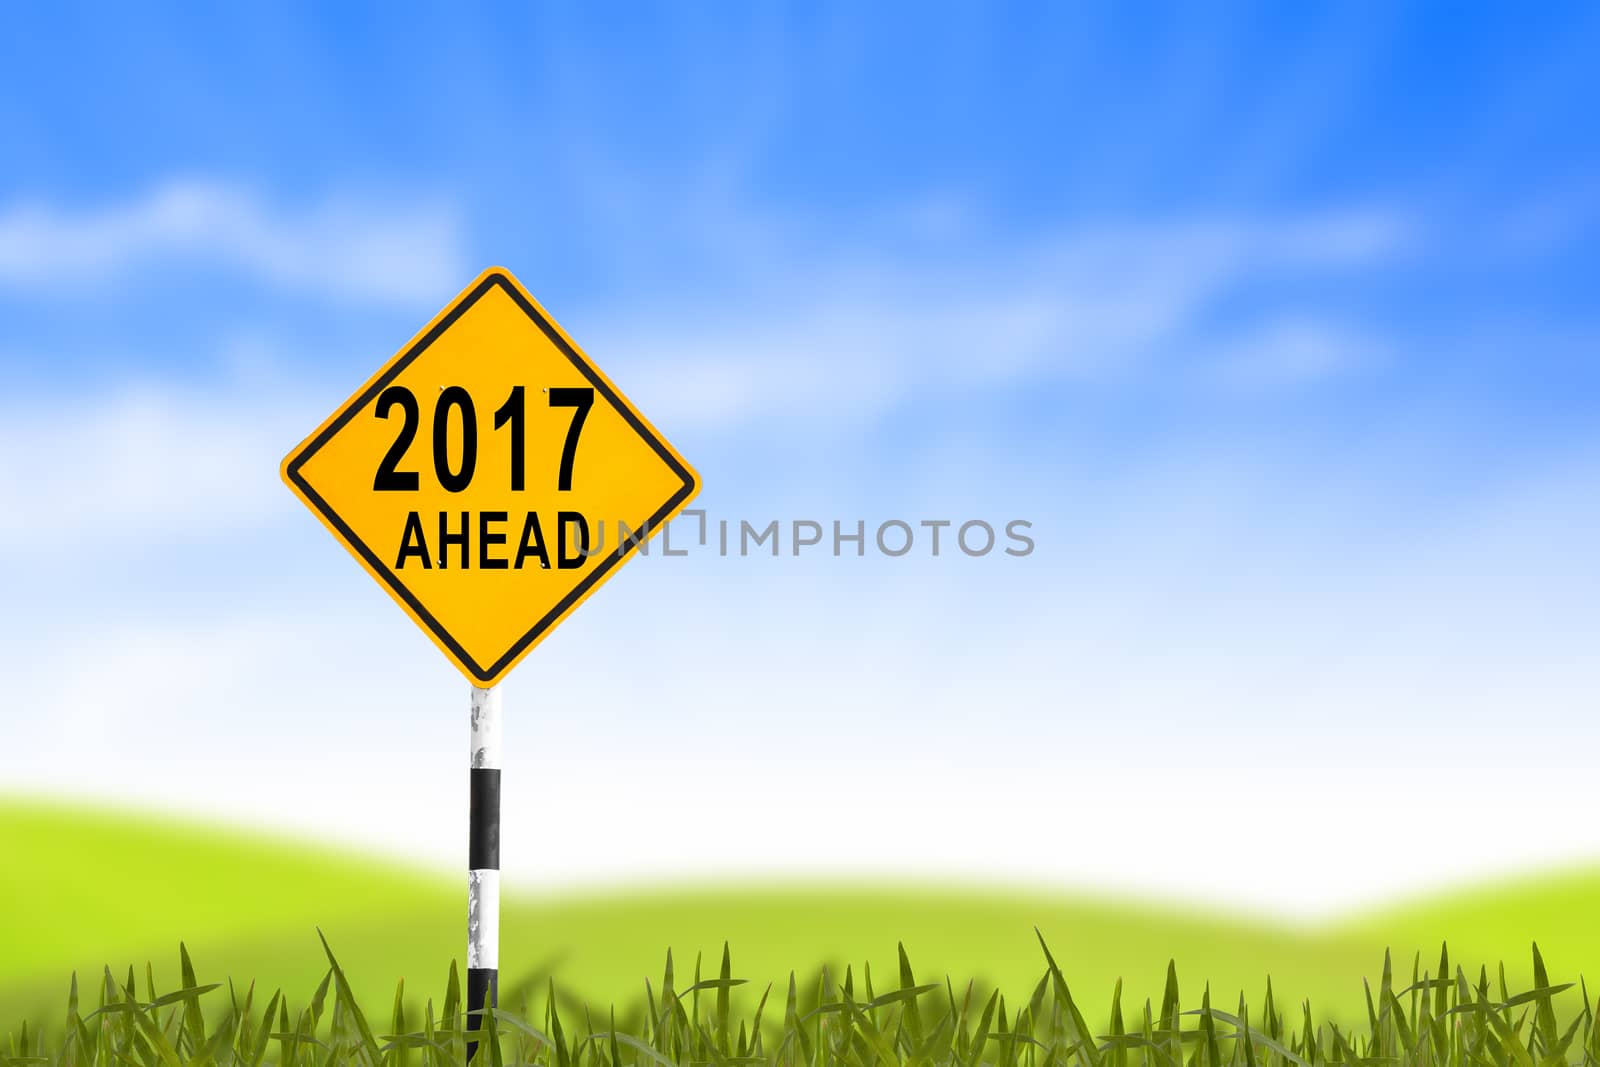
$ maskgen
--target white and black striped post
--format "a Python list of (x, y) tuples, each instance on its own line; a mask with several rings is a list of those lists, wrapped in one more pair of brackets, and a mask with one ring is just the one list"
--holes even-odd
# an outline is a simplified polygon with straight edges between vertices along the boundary
[[(498, 958), (500, 798), (501, 774), (501, 696), (499, 688), (473, 688), (471, 710), (467, 987), (467, 1030), (481, 1029), (484, 1005), (497, 1008)], [(468, 1042), (468, 1060), (475, 1054), (476, 1042)]]

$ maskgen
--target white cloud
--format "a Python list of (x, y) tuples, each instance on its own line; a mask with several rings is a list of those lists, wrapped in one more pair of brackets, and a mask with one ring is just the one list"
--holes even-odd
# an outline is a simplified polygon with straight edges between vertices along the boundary
[(146, 386), (95, 396), (33, 396), (27, 405), (10, 404), (0, 414), (0, 548), (26, 547), (37, 555), (70, 550), (92, 538), (126, 545), (152, 537), (202, 539), (260, 522), (281, 501), (276, 472), (280, 457), (315, 423), (293, 405), (241, 386), (184, 389)]
[[(1010, 385), (1030, 380), (1107, 378), (1213, 360), (1206, 319), (1224, 299), (1266, 281), (1321, 276), (1392, 260), (1406, 250), (1411, 236), (1404, 222), (1385, 212), (1357, 212), (1275, 220), (1200, 221), (1097, 227), (964, 256), (799, 262), (774, 257), (757, 295), (740, 303), (663, 313), (647, 307), (610, 316), (584, 341), (659, 416), (731, 425), (783, 414), (871, 414), (922, 391)], [(1356, 366), (1343, 342), (1357, 333), (1334, 322), (1295, 318), (1269, 306), (1241, 328), (1235, 366), (1221, 371), (1257, 386), (1306, 383)], [(1363, 352), (1377, 349), (1376, 339), (1362, 338)]]
[[(1219, 297), (1271, 273), (1337, 270), (1394, 254), (1405, 246), (1406, 229), (1388, 214), (1356, 213), (1277, 221), (1195, 222), (1098, 228), (1054, 237), (1007, 255), (991, 252), (962, 262), (773, 262), (763, 302), (703, 320), (679, 312), (659, 318), (647, 307), (618, 310), (619, 328), (602, 321), (584, 343), (655, 420), (674, 425), (742, 426), (772, 416), (796, 417), (816, 426), (879, 414), (921, 391), (981, 388), (1065, 377), (1102, 378), (1158, 369), (1171, 360), (1198, 362), (1223, 381), (1255, 387), (1309, 383), (1349, 370), (1354, 342), (1370, 353), (1378, 342), (1311, 318), (1268, 319), (1220, 350), (1200, 336), (1203, 316)], [(183, 389), (154, 383), (98, 395), (13, 398), (0, 415), (0, 546), (29, 544), (47, 551), (70, 548), (113, 527), (125, 538), (204, 537), (258, 523), (285, 500), (274, 471), (281, 456), (326, 414), (273, 383), (273, 344), (256, 336), (229, 358), (243, 367), (239, 381)], [(127, 262), (157, 234), (204, 242), (209, 220), (260, 237), (263, 263), (282, 255), (284, 270), (344, 272), (350, 256), (380, 263), (383, 243), (408, 231), (402, 221), (351, 223), (372, 234), (313, 266), (310, 261), (332, 232), (297, 238), (293, 219), (271, 238), (264, 232), (277, 225), (247, 199), (210, 186), (176, 186), (106, 222), (55, 220), (26, 240), (55, 247), (55, 264)], [(0, 279), (18, 266), (19, 214), (0, 221)], [(434, 282), (449, 288), (460, 279), (452, 262), (429, 260)], [(39, 516), (50, 516), (50, 539), (38, 536)]]
[(0, 285), (35, 288), (129, 276), (165, 261), (235, 269), (277, 285), (372, 299), (436, 299), (454, 290), (467, 275), (461, 228), (453, 212), (439, 205), (387, 205), (358, 197), (329, 200), (310, 208), (292, 209), (269, 202), (245, 188), (218, 181), (176, 179), (154, 189), (142, 197), (94, 210), (72, 211), (44, 204), (17, 203), (0, 210)]
[(1204, 374), (1226, 389), (1249, 392), (1309, 386), (1344, 377), (1376, 366), (1387, 359), (1389, 344), (1361, 329), (1325, 320), (1313, 315), (1294, 314), (1258, 323), (1239, 333), (1200, 348), (1198, 356)]

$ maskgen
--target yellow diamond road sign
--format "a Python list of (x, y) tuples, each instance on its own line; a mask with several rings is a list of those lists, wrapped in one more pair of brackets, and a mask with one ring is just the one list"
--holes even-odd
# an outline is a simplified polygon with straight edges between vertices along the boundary
[(283, 461), (285, 481), (475, 685), (493, 686), (698, 492), (698, 475), (508, 272), (497, 268), (483, 273)]

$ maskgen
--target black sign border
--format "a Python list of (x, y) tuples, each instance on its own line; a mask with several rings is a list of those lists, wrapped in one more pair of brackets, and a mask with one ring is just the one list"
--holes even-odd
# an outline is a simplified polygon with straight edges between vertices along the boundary
[[(490, 683), (555, 624), (570, 608), (621, 562), (699, 488), (692, 473), (602, 378), (591, 365), (502, 271), (490, 272), (441, 319), (362, 392), (346, 403), (340, 414), (288, 462), (286, 476), (324, 518), (456, 658), (479, 682)], [(503, 290), (682, 481), (682, 487), (642, 525), (643, 535), (623, 541), (571, 591), (488, 668), (481, 667), (405, 585), (388, 565), (367, 546), (309, 483), (300, 468), (468, 310), (494, 287)]]

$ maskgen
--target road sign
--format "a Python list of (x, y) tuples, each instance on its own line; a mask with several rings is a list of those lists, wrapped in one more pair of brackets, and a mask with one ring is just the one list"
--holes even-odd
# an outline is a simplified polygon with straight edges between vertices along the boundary
[(484, 272), (283, 461), (282, 478), (477, 687), (492, 687), (698, 493), (699, 477), (508, 271), (494, 267)]

